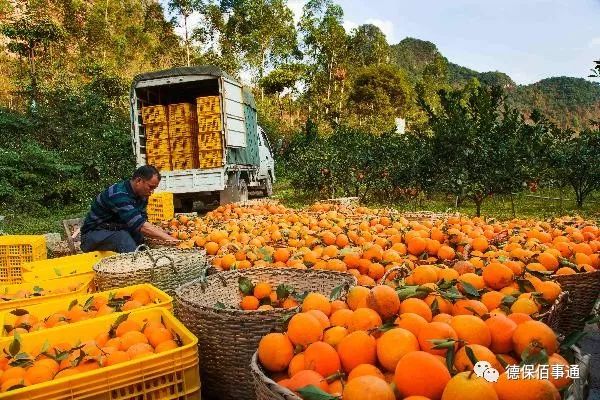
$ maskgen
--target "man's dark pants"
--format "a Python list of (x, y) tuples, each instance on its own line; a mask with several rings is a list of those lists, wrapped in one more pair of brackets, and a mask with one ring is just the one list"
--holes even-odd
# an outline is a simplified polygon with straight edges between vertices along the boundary
[(88, 252), (101, 250), (114, 251), (120, 253), (133, 252), (139, 245), (143, 243), (143, 235), (137, 235), (133, 236), (127, 230), (105, 230), (101, 229), (87, 232), (82, 234), (81, 243), (81, 248), (83, 252)]

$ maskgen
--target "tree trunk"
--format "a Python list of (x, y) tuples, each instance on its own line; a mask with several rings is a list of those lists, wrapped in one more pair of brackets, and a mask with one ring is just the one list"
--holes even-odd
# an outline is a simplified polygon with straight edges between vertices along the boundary
[(481, 207), (483, 200), (484, 199), (475, 199), (474, 201), (476, 205), (476, 216), (479, 217), (481, 216)]
[(183, 15), (184, 19), (185, 39), (186, 56), (186, 60), (187, 66), (190, 66), (190, 61), (189, 42), (189, 37), (188, 33), (187, 20), (189, 16), (189, 14), (185, 14)]

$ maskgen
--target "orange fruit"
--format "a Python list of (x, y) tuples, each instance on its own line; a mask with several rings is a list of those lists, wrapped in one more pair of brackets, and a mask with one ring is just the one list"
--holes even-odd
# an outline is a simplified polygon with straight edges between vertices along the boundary
[(507, 266), (497, 262), (492, 262), (486, 266), (483, 270), (483, 279), (486, 285), (491, 288), (497, 290), (501, 289), (509, 285), (513, 282), (514, 278), (514, 274), (512, 270)]
[(487, 308), (483, 303), (477, 300), (465, 299), (460, 300), (456, 301), (453, 307), (453, 315), (471, 315), (482, 316), (488, 313), (489, 310)]
[(532, 319), (530, 315), (523, 313), (512, 313), (507, 316), (507, 318), (508, 318), (517, 324), (517, 325), (527, 321), (531, 321)]
[(147, 335), (148, 342), (155, 348), (161, 343), (165, 341), (172, 340), (173, 338), (172, 332), (165, 328), (158, 328), (151, 331), (149, 335)]
[(411, 313), (417, 314), (424, 318), (428, 322), (432, 321), (432, 312), (428, 305), (423, 300), (416, 298), (409, 298), (401, 302), (400, 307), (400, 314)]
[(46, 367), (42, 365), (35, 365), (29, 368), (28, 368), (23, 378), (31, 384), (35, 384), (45, 382), (52, 380), (55, 374), (51, 369)]
[(328, 317), (331, 313), (331, 305), (329, 299), (323, 295), (315, 292), (310, 292), (305, 298), (302, 304), (302, 311), (305, 312), (311, 310), (319, 310), (323, 312)]
[(139, 322), (132, 320), (128, 319), (120, 323), (115, 332), (117, 336), (117, 337), (121, 337), (126, 333), (131, 331), (135, 331), (140, 332), (142, 328), (142, 326)]
[(415, 313), (403, 313), (393, 322), (400, 328), (406, 329), (411, 332), (417, 337), (422, 328), (428, 324), (428, 321), (420, 315)]
[(132, 299), (137, 301), (141, 303), (142, 305), (146, 305), (153, 301), (148, 291), (144, 288), (139, 288), (135, 290), (134, 290), (132, 294)]
[(329, 388), (329, 386), (325, 378), (318, 373), (314, 371), (310, 370), (302, 370), (297, 373), (292, 377), (290, 379), (286, 387), (291, 390), (296, 391), (301, 388), (311, 385), (317, 386), (320, 389), (327, 392)]
[(490, 329), (482, 319), (478, 317), (470, 315), (457, 315), (459, 316), (454, 316), (450, 322), (450, 326), (454, 329), (459, 339), (463, 340), (468, 344), (478, 344), (487, 347), (489, 347), (491, 343), (491, 336)]
[(147, 345), (148, 339), (143, 333), (136, 331), (129, 331), (124, 334), (121, 338), (120, 350), (127, 351), (131, 346), (142, 343)]
[(28, 386), (31, 384), (29, 381), (25, 380), (22, 378), (11, 378), (6, 380), (1, 384), (0, 389), (1, 392), (6, 392), (12, 390), (16, 390), (16, 388), (19, 388), (23, 386)]
[(559, 391), (567, 387), (572, 383), (572, 379), (568, 377), (566, 372), (569, 370), (569, 365), (567, 361), (563, 357), (558, 354), (550, 355), (548, 360), (549, 370), (552, 371), (555, 365), (561, 365), (564, 372), (564, 376), (560, 377), (555, 377), (551, 371), (549, 376), (549, 380)]
[(400, 301), (398, 295), (394, 289), (386, 285), (378, 285), (371, 289), (367, 298), (367, 306), (377, 312), (383, 320), (386, 320), (397, 314), (400, 307)]
[(23, 367), (9, 367), (9, 368), (4, 371), (4, 372), (0, 377), (0, 383), (3, 384), (8, 380), (13, 378), (22, 379), (25, 377), (26, 371)]
[(423, 351), (416, 351), (407, 354), (398, 362), (395, 372), (394, 382), (398, 391), (403, 397), (414, 396), (423, 396), (430, 399), (440, 399), (445, 388), (451, 377), (447, 369), (435, 356)]
[(127, 351), (127, 353), (131, 359), (134, 359), (143, 357), (147, 355), (152, 354), (154, 353), (154, 349), (149, 344), (145, 343), (139, 343), (132, 345)]
[(475, 356), (478, 361), (486, 361), (490, 363), (493, 368), (500, 370), (501, 366), (500, 362), (496, 358), (495, 354), (491, 350), (486, 347), (476, 344), (471, 345), (467, 345), (460, 348), (457, 352), (455, 356), (454, 363), (455, 368), (460, 372), (473, 370), (474, 365), (468, 357), (466, 349), (468, 348), (472, 350)]
[(418, 337), (418, 339), (421, 349), (434, 355), (438, 355), (445, 356), (447, 349), (444, 348), (440, 349), (434, 349), (435, 344), (431, 340), (457, 340), (458, 336), (452, 327), (447, 324), (440, 322), (431, 322), (420, 330)]
[(349, 324), (351, 316), (353, 315), (353, 311), (348, 309), (343, 309), (333, 312), (329, 319), (330, 322), (332, 326), (342, 326), (347, 328)]
[(500, 400), (520, 400), (524, 399), (539, 400), (552, 400), (561, 398), (559, 392), (552, 383), (548, 380), (533, 379), (525, 378), (522, 373), (519, 379), (508, 379), (507, 374), (502, 372), (497, 382), (494, 384), (494, 388)]
[(441, 400), (498, 400), (498, 396), (494, 390), (494, 386), (483, 378), (469, 372), (461, 372), (450, 379), (442, 393)]
[(159, 353), (177, 348), (179, 347), (177, 343), (173, 340), (167, 340), (158, 344), (155, 348), (155, 353)]
[(361, 286), (353, 286), (349, 291), (347, 295), (347, 299), (346, 301), (350, 309), (354, 311), (359, 308), (367, 308), (366, 299), (370, 292), (368, 288)]
[(312, 315), (319, 321), (321, 325), (324, 330), (330, 327), (331, 326), (329, 318), (321, 311), (319, 310), (311, 310), (307, 311), (307, 313)]
[(511, 351), (513, 347), (512, 338), (514, 332), (517, 327), (517, 323), (507, 317), (501, 316), (493, 316), (485, 321), (485, 323), (488, 327), (491, 335), (491, 345), (488, 347), (495, 353), (507, 353)]
[(381, 379), (385, 379), (384, 375), (379, 368), (371, 364), (361, 364), (352, 369), (352, 370), (348, 375), (347, 381), (358, 378), (359, 377), (368, 375), (377, 377)]
[(373, 376), (365, 375), (354, 379), (348, 382), (344, 388), (342, 396), (344, 400), (363, 400), (367, 399), (388, 400), (395, 400), (395, 396), (393, 391), (386, 381), (380, 378)]
[(308, 346), (304, 353), (305, 365), (305, 369), (313, 370), (325, 377), (330, 376), (341, 369), (341, 365), (339, 356), (336, 350), (330, 345), (324, 342), (315, 342)]
[(103, 360), (103, 366), (108, 366), (113, 365), (124, 362), (131, 360), (129, 354), (125, 351), (115, 351), (111, 353)]
[(125, 302), (121, 308), (122, 311), (128, 311), (136, 309), (142, 307), (144, 304), (137, 300), (133, 299), (126, 302)]
[(254, 296), (244, 296), (240, 304), (241, 309), (244, 310), (250, 311), (255, 310), (257, 310), (260, 304), (260, 303), (259, 299)]
[(393, 372), (399, 360), (409, 352), (420, 350), (418, 341), (415, 335), (410, 331), (400, 328), (394, 328), (384, 333), (381, 337), (377, 339), (377, 356), (379, 363), (388, 371)]
[(353, 332), (358, 330), (362, 330), (366, 331), (377, 328), (383, 324), (381, 318), (377, 312), (369, 308), (360, 308), (352, 313), (348, 322), (348, 331)]
[(539, 311), (538, 305), (532, 299), (528, 298), (518, 298), (511, 306), (511, 312), (516, 313), (524, 313), (529, 315), (533, 315)]
[(289, 321), (287, 335), (291, 342), (295, 345), (299, 345), (306, 346), (310, 344), (321, 340), (323, 333), (323, 328), (320, 322), (313, 315), (306, 313), (300, 313), (293, 316)]
[(336, 349), (341, 340), (346, 336), (347, 336), (348, 332), (347, 328), (340, 326), (335, 326), (330, 328), (325, 331), (323, 337), (323, 341), (327, 343)]
[(293, 357), (289, 363), (287, 370), (289, 377), (293, 377), (295, 374), (305, 369), (305, 357), (304, 353), (300, 353), (298, 354), (293, 356)]
[(294, 355), (294, 351), (292, 343), (287, 336), (281, 333), (269, 333), (260, 340), (258, 348), (258, 358), (262, 365), (268, 370), (272, 372), (277, 372), (286, 370)]
[(265, 282), (262, 282), (255, 285), (253, 293), (254, 297), (255, 297), (260, 300), (269, 297), (271, 293), (272, 289), (270, 284)]
[(547, 354), (554, 354), (558, 348), (558, 343), (556, 335), (550, 327), (543, 323), (538, 321), (527, 321), (518, 325), (513, 334), (513, 345), (517, 355), (521, 355), (526, 348), (530, 347), (546, 350)]
[(348, 373), (357, 366), (361, 364), (375, 364), (376, 360), (376, 341), (374, 338), (364, 331), (357, 331), (349, 334), (341, 340), (337, 347), (338, 354), (344, 371)]

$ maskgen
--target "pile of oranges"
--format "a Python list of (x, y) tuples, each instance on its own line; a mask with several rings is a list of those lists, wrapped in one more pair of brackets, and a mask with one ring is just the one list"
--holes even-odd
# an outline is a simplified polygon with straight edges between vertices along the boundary
[(128, 314), (124, 314), (115, 321), (108, 331), (101, 333), (93, 339), (77, 343), (71, 338), (65, 338), (71, 342), (53, 343), (47, 343), (35, 353), (26, 353), (21, 351), (21, 341), (26, 341), (26, 335), (22, 338), (17, 334), (10, 346), (4, 350), (4, 356), (0, 357), (0, 391), (4, 392), (93, 370), (148, 356), (152, 354), (167, 351), (181, 346), (179, 338), (161, 322), (155, 321), (140, 322), (127, 318)]
[[(290, 318), (286, 333), (270, 333), (260, 340), (257, 358), (273, 379), (281, 385), (301, 395), (318, 389), (322, 396), (330, 393), (332, 399), (342, 396), (342, 400), (382, 399), (428, 400), (483, 400), (560, 399), (559, 391), (571, 384), (571, 378), (549, 379), (507, 379), (506, 366), (530, 361), (534, 355), (540, 356), (536, 362), (568, 369), (568, 362), (557, 353), (559, 349), (556, 334), (546, 325), (533, 319), (526, 313), (515, 312), (508, 315), (499, 313), (481, 318), (464, 307), (452, 307), (449, 313), (438, 313), (421, 299), (411, 298), (401, 301), (396, 290), (386, 284), (369, 289), (359, 286), (352, 288), (344, 301), (331, 301), (321, 294), (310, 293), (302, 303), (302, 312)], [(486, 361), (500, 373), (496, 383), (491, 382), (471, 372), (478, 361)]]
[(294, 297), (296, 294), (294, 288), (284, 284), (280, 284), (274, 290), (270, 283), (266, 282), (260, 282), (255, 285), (248, 279), (243, 277), (239, 279), (239, 287), (242, 298), (240, 302), (240, 308), (247, 311), (256, 310), (271, 310), (275, 308), (291, 309), (298, 306), (298, 302)]
[(47, 315), (35, 315), (30, 313), (24, 309), (17, 309), (9, 312), (17, 317), (8, 325), (5, 320), (4, 331), (7, 335), (13, 335), (17, 333), (27, 333), (77, 322), (118, 312), (133, 310), (158, 301), (153, 294), (144, 288), (138, 288), (132, 291), (125, 289), (120, 289), (109, 295), (91, 295), (83, 304), (79, 304), (76, 300), (72, 302), (63, 310)]

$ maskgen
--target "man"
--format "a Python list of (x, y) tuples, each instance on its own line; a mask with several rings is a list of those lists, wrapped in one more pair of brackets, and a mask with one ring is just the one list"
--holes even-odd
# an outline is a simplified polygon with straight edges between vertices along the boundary
[(146, 165), (138, 168), (133, 174), (131, 179), (116, 183), (98, 195), (91, 205), (91, 210), (87, 215), (81, 229), (81, 248), (84, 253), (99, 250), (109, 250), (121, 253), (134, 251), (138, 246), (144, 242), (144, 236), (166, 241), (179, 242), (162, 229), (148, 222), (146, 210), (149, 197), (158, 186), (161, 178), (159, 171), (154, 166)]

